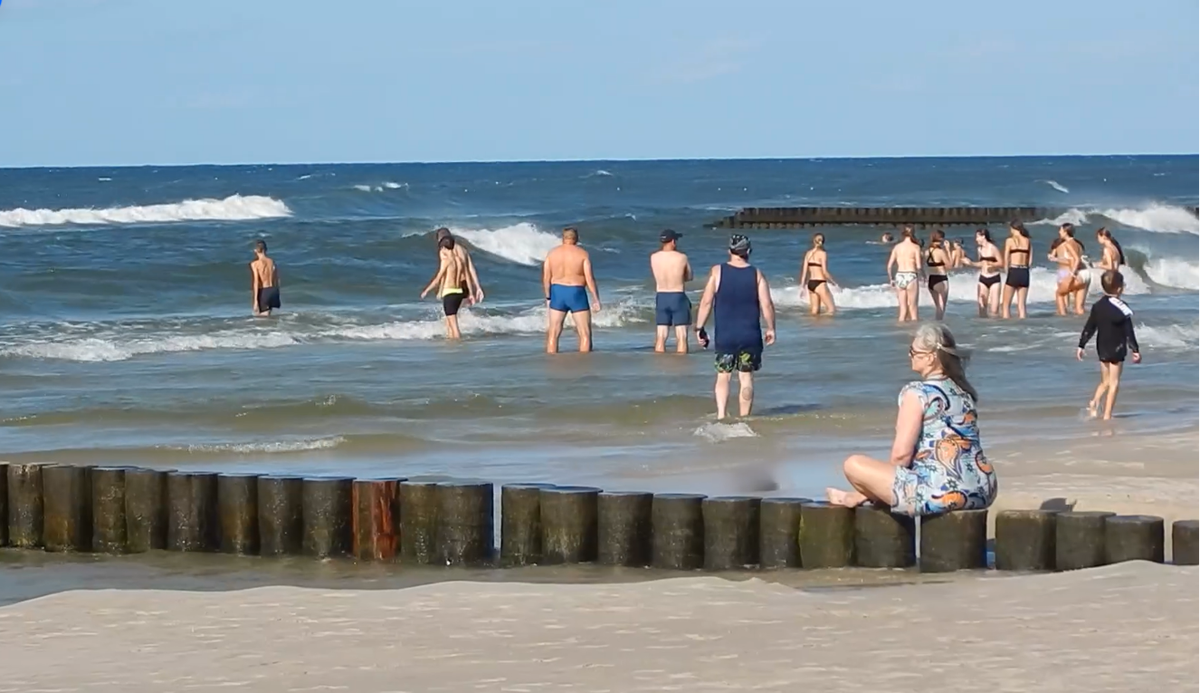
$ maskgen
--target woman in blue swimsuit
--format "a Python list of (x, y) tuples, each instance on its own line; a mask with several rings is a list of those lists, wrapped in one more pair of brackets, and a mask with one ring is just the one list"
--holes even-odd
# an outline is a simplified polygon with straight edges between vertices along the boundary
[(912, 516), (938, 514), (954, 510), (988, 508), (998, 492), (996, 475), (982, 448), (977, 422), (976, 404), (977, 394), (965, 377), (964, 358), (949, 330), (944, 325), (926, 324), (919, 329), (909, 350), (912, 369), (921, 376), (921, 380), (910, 382), (900, 392), (896, 432), (890, 461), (883, 461), (856, 454), (844, 460), (844, 472), (854, 491), (827, 489), (828, 500), (833, 504), (852, 507), (871, 502), (887, 505), (894, 512)]

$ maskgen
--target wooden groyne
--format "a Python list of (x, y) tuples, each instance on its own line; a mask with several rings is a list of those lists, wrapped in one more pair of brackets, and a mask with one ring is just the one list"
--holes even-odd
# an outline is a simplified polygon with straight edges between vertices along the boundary
[[(1054, 219), (1072, 210), (1065, 208), (1035, 207), (780, 207), (764, 208), (750, 207), (708, 225), (713, 228), (745, 228), (772, 229), (832, 225), (846, 226), (853, 225), (898, 226), (909, 224), (920, 227), (965, 225), (984, 226), (995, 224), (1006, 224), (1014, 220), (1028, 223), (1045, 219)], [(1185, 207), (1194, 215), (1200, 216), (1198, 207)]]
[[(507, 483), (498, 489), (490, 482), (433, 479), (310, 477), (0, 462), (0, 546), (60, 552), (127, 554), (158, 550), (271, 557), (290, 556), (449, 567), (468, 566), (501, 568), (532, 565), (586, 564), (678, 570), (807, 569), (852, 567), (909, 568), (929, 573), (988, 568), (987, 510), (963, 510), (916, 520), (874, 507), (844, 508), (806, 499), (603, 490), (594, 487)], [(1195, 565), (1198, 560), (1198, 521), (1181, 520), (1166, 528), (1162, 517), (1038, 509), (1001, 511), (995, 518), (994, 567), (1006, 571), (1070, 570), (1133, 560), (1163, 562), (1165, 543), (1170, 539), (1175, 564)]]

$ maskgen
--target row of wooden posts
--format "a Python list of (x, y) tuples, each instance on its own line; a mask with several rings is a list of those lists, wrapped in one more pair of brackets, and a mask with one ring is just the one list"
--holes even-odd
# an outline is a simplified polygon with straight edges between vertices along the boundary
[[(959, 511), (918, 521), (874, 507), (843, 508), (801, 498), (715, 497), (694, 494), (605, 491), (592, 487), (505, 483), (500, 489), (498, 552), (494, 486), (489, 482), (421, 479), (363, 479), (182, 471), (119, 467), (0, 463), (0, 540), (1, 547), (119, 554), (160, 550), (266, 556), (302, 555), (419, 565), (499, 567), (583, 563), (676, 570), (712, 570), (863, 567), (900, 568), (915, 566), (926, 573), (988, 568), (987, 510)], [(1078, 569), (1130, 560), (1164, 561), (1165, 526), (1162, 517), (1048, 510), (1006, 510), (995, 516), (994, 564), (997, 569), (1018, 571)], [(1197, 520), (1177, 521), (1171, 527), (1173, 561), (1178, 564), (1197, 564)]]

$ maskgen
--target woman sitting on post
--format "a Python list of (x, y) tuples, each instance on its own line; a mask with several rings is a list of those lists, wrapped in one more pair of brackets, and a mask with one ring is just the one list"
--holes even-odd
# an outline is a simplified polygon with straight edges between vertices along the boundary
[(851, 456), (844, 461), (844, 472), (854, 490), (826, 489), (831, 504), (853, 507), (871, 502), (887, 506), (894, 512), (911, 516), (939, 514), (955, 510), (988, 508), (997, 494), (997, 478), (981, 446), (976, 413), (977, 393), (965, 377), (966, 355), (960, 351), (950, 331), (941, 324), (926, 324), (918, 329), (909, 349), (910, 366), (922, 379), (910, 382), (900, 392), (895, 437), (889, 462), (858, 454)]

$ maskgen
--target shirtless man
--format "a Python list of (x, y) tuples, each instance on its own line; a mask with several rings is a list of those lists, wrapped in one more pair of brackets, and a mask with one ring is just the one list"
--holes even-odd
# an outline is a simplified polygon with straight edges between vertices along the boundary
[(921, 255), (921, 247), (917, 240), (912, 226), (904, 226), (901, 241), (894, 246), (887, 263), (887, 270), (889, 281), (896, 290), (899, 304), (899, 320), (902, 322), (918, 320), (918, 303), (920, 280), (923, 273), (923, 265)]
[(264, 240), (258, 240), (255, 245), (255, 259), (249, 264), (252, 276), (252, 307), (253, 315), (260, 317), (270, 316), (273, 309), (279, 309), (281, 305), (279, 285), (279, 273), (277, 265), (267, 254), (267, 245)]
[(664, 353), (669, 329), (673, 326), (676, 340), (676, 353), (688, 353), (688, 332), (691, 321), (691, 304), (685, 292), (685, 284), (693, 278), (687, 255), (677, 250), (677, 242), (683, 235), (668, 228), (660, 234), (661, 249), (651, 254), (650, 259), (651, 270), (656, 282), (656, 331), (655, 352)]
[[(452, 249), (458, 261), (466, 270), (466, 275), (469, 282), (471, 300), (468, 305), (480, 304), (484, 299), (484, 293), (478, 278), (475, 267), (469, 253), (466, 248), (455, 240)], [(439, 254), (443, 239), (448, 237), (453, 238), (449, 228), (442, 227), (436, 230), (436, 240), (439, 245)]]
[[(548, 309), (547, 353), (554, 354), (558, 352), (558, 346), (566, 314), (571, 312), (579, 340), (579, 352), (590, 352), (592, 347), (591, 330), (591, 312), (602, 310), (588, 252), (578, 246), (578, 231), (573, 227), (566, 227), (562, 233), (562, 245), (549, 252), (543, 264), (543, 287)], [(592, 301), (589, 305), (587, 292), (591, 293)]]
[(457, 315), (462, 305), (469, 297), (470, 280), (466, 268), (455, 251), (456, 243), (452, 235), (447, 234), (439, 240), (439, 269), (430, 282), (420, 295), (422, 300), (436, 286), (438, 290), (438, 297), (442, 299), (444, 313), (446, 317), (447, 338), (453, 340), (461, 339)]

